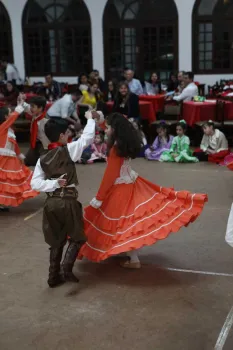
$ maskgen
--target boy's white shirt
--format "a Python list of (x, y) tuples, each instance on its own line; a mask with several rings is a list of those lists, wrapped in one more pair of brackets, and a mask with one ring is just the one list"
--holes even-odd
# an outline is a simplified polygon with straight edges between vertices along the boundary
[[(95, 121), (92, 119), (88, 119), (87, 124), (84, 130), (82, 136), (78, 139), (80, 140), (67, 144), (67, 148), (70, 156), (73, 162), (77, 162), (81, 157), (84, 150), (86, 148), (93, 143), (95, 135)], [(38, 160), (32, 177), (31, 184), (32, 189), (41, 192), (52, 192), (59, 188), (60, 188), (58, 181), (60, 179), (50, 180), (46, 180), (44, 171), (42, 169), (41, 165), (40, 160)], [(75, 184), (73, 184), (68, 187), (75, 187)]]

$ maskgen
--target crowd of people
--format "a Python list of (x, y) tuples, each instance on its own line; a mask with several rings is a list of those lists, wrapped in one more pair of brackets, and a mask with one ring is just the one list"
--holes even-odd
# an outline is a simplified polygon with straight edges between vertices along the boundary
[[(109, 81), (106, 87), (97, 70), (88, 75), (80, 74), (78, 90), (63, 95), (59, 83), (54, 80), (51, 74), (46, 75), (44, 85), (41, 89), (39, 96), (34, 96), (27, 104), (25, 93), (15, 94), (14, 101), (17, 105), (13, 113), (7, 105), (0, 109), (0, 183), (0, 211), (8, 211), (10, 207), (17, 207), (26, 200), (35, 197), (41, 192), (48, 194), (44, 205), (43, 220), (43, 229), (45, 240), (50, 248), (50, 260), (48, 284), (52, 288), (69, 281), (74, 282), (78, 281), (72, 270), (76, 259), (85, 257), (97, 263), (111, 256), (126, 253), (127, 258), (121, 262), (121, 266), (128, 269), (140, 269), (141, 265), (138, 255), (138, 250), (145, 245), (151, 245), (192, 222), (200, 215), (208, 196), (204, 194), (192, 194), (187, 191), (176, 191), (153, 184), (139, 176), (131, 167), (130, 160), (140, 156), (152, 161), (184, 163), (189, 162), (208, 161), (232, 167), (232, 159), (225, 136), (211, 121), (203, 123), (203, 138), (199, 150), (191, 151), (189, 138), (186, 134), (187, 126), (184, 119), (177, 123), (175, 136), (171, 135), (166, 121), (160, 121), (157, 125), (157, 136), (152, 145), (148, 145), (145, 134), (141, 128), (138, 96), (144, 93), (151, 94), (160, 94), (163, 88), (156, 73), (152, 73), (150, 81), (143, 83), (136, 79), (132, 70), (127, 69), (117, 86), (114, 81)], [(81, 203), (77, 200), (78, 196), (77, 189), (78, 181), (75, 163), (90, 164), (97, 162), (105, 162), (108, 157), (107, 167), (98, 192), (84, 211), (84, 217)], [(197, 86), (193, 80), (193, 74), (180, 72), (177, 77), (173, 73), (164, 95), (165, 99), (178, 101), (192, 99), (197, 93)], [(23, 112), (31, 115), (30, 145), (26, 156), (22, 155), (18, 146), (12, 125)], [(13, 79), (5, 85), (8, 93), (13, 95), (17, 79)], [(113, 101), (112, 113), (106, 113), (105, 101)], [(69, 242), (63, 262), (61, 263), (64, 245)], [(52, 106), (46, 110), (47, 100), (53, 100)], [(35, 166), (34, 172), (30, 171), (29, 166)]]

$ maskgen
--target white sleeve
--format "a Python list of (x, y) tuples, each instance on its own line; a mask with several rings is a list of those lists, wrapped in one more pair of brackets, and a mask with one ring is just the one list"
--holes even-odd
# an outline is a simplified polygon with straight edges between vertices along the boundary
[(31, 114), (30, 106), (31, 105), (25, 102), (23, 104), (24, 111), (29, 114)]
[(73, 116), (77, 122), (80, 122), (80, 119), (78, 115), (77, 110), (78, 103), (75, 104), (75, 109), (73, 113)]
[(142, 95), (143, 94), (143, 90), (140, 80), (138, 83), (138, 91), (139, 95)]
[(175, 100), (179, 102), (180, 101), (182, 101), (189, 97), (190, 97), (189, 91), (188, 89), (184, 89), (182, 93), (180, 95), (176, 96), (173, 97), (173, 100)]
[(93, 119), (89, 119), (81, 137), (76, 141), (72, 142), (67, 145), (68, 151), (73, 162), (78, 162), (76, 161), (80, 160), (82, 154), (85, 148), (86, 148), (93, 143), (95, 135), (95, 122)]
[(65, 119), (66, 118), (70, 116), (68, 116), (69, 106), (69, 102), (63, 101), (62, 100), (61, 107), (61, 117)]
[(59, 188), (60, 188), (58, 181), (59, 180), (45, 180), (45, 175), (42, 169), (40, 162), (40, 160), (38, 160), (38, 161), (35, 168), (32, 179), (31, 180), (31, 186), (33, 190), (40, 192), (52, 192)]

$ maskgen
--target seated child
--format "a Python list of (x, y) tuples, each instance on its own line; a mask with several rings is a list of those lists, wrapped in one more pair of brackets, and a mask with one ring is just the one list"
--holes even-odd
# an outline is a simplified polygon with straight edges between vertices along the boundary
[(163, 152), (160, 158), (161, 163), (162, 162), (175, 162), (179, 163), (194, 162), (198, 162), (197, 158), (192, 156), (192, 153), (190, 149), (190, 141), (189, 137), (185, 135), (186, 130), (187, 126), (185, 121), (181, 120), (177, 125), (176, 129), (177, 135), (173, 140), (171, 146), (170, 150), (168, 151)]
[(92, 144), (91, 149), (92, 153), (90, 159), (87, 161), (89, 165), (90, 164), (96, 162), (102, 162), (106, 161), (107, 147), (107, 145), (104, 140), (104, 133), (102, 132), (96, 132), (94, 143)]
[(142, 141), (142, 148), (140, 153), (138, 157), (143, 157), (144, 159), (145, 155), (145, 152), (148, 148), (149, 147), (147, 141), (146, 137), (139, 122), (132, 118), (128, 120), (132, 123), (132, 124), (136, 130), (138, 130), (139, 133)]
[[(91, 112), (86, 112), (87, 124), (82, 135), (78, 141), (68, 143), (67, 123), (61, 118), (58, 120), (50, 119), (45, 126), (45, 133), (51, 143), (48, 146), (48, 151), (42, 155), (38, 161), (31, 181), (31, 185), (34, 190), (47, 193), (47, 198), (44, 205), (43, 220), (43, 230), (46, 243), (50, 246), (50, 262), (48, 283), (51, 288), (55, 287), (67, 281), (78, 282), (72, 271), (78, 252), (85, 240), (83, 225), (82, 205), (78, 200), (78, 190), (77, 192), (78, 181), (75, 164), (80, 159), (84, 149), (93, 142), (95, 131), (95, 121), (93, 120)], [(60, 267), (64, 246), (67, 240), (67, 236), (69, 236), (69, 244), (61, 268)]]
[(229, 153), (228, 142), (225, 136), (220, 130), (216, 129), (214, 124), (211, 120), (207, 122), (202, 125), (204, 134), (200, 147), (200, 149), (195, 150), (194, 155), (201, 161), (207, 161), (212, 162), (218, 164), (225, 160), (224, 159)]
[(157, 131), (158, 135), (155, 140), (151, 147), (149, 148), (145, 151), (145, 155), (146, 159), (150, 160), (154, 160), (158, 161), (160, 158), (163, 152), (169, 150), (171, 146), (173, 140), (173, 136), (169, 135), (168, 129), (168, 125), (165, 122), (161, 121), (157, 126)]

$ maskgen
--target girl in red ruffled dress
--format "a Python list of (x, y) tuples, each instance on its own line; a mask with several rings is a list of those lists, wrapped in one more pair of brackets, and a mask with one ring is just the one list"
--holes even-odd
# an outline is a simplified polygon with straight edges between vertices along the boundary
[(109, 116), (107, 120), (108, 146), (109, 157), (107, 167), (100, 187), (96, 197), (91, 201), (90, 206), (85, 209), (84, 217), (87, 242), (80, 251), (79, 258), (85, 257), (92, 261), (97, 262), (104, 260), (111, 256), (127, 252), (128, 259), (121, 264), (124, 268), (137, 269), (141, 267), (137, 252), (141, 247), (152, 245), (158, 241), (167, 238), (171, 232), (177, 232), (183, 227), (196, 220), (202, 211), (207, 198), (206, 194), (193, 194), (187, 191), (175, 191), (169, 188), (164, 188), (152, 183), (141, 177), (131, 168), (130, 159), (134, 158), (140, 153), (141, 145), (138, 132), (128, 120), (120, 114), (116, 113)]
[(0, 211), (8, 211), (10, 207), (15, 207), (20, 205), (25, 200), (37, 196), (38, 192), (32, 190), (30, 186), (30, 182), (32, 175), (31, 170), (24, 165), (23, 162), (24, 157), (21, 153), (13, 130), (11, 127), (19, 116), (25, 109), (21, 106), (17, 106), (14, 112), (10, 114), (10, 110), (5, 107), (0, 108)]

